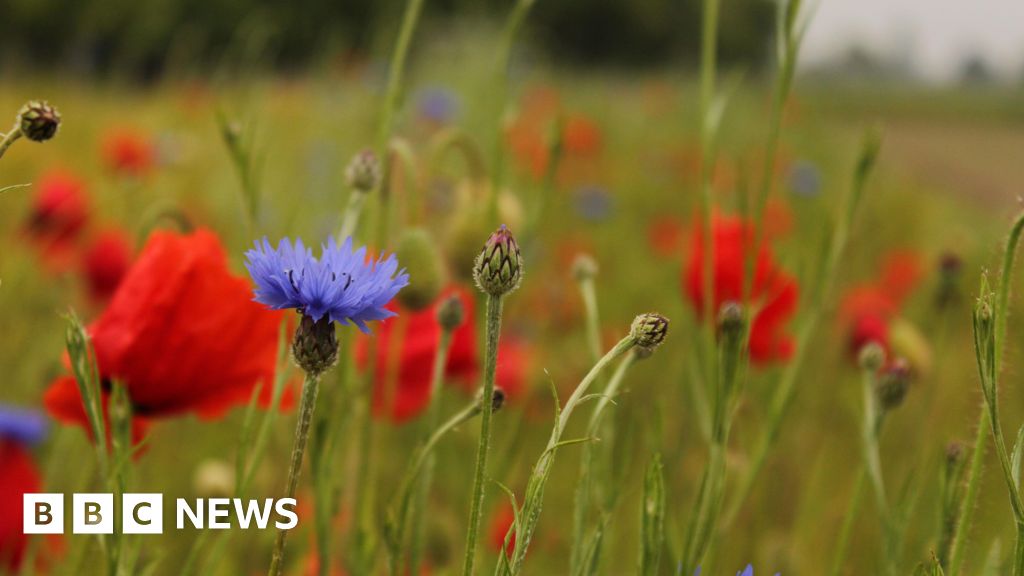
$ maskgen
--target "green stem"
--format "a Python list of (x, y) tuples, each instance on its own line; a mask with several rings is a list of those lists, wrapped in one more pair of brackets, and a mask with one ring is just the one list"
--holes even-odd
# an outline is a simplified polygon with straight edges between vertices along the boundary
[(623, 338), (599, 360), (595, 364), (569, 397), (560, 411), (548, 443), (544, 451), (534, 466), (528, 485), (526, 498), (522, 506), (524, 512), (519, 515), (524, 518), (521, 530), (517, 530), (516, 543), (508, 571), (512, 575), (519, 574), (540, 513), (544, 489), (554, 458), (571, 415), (576, 407), (583, 399), (590, 387), (607, 365), (634, 347), (637, 343), (630, 334)]
[[(435, 457), (431, 452), (425, 463), (423, 473), (419, 475), (418, 489), (415, 494), (415, 503), (413, 507), (413, 514), (410, 550), (410, 574), (419, 574), (425, 521), (424, 511), (426, 506), (432, 480)], [(438, 423), (440, 416), (440, 404), (439, 397), (444, 379), (445, 367), (447, 363), (452, 339), (452, 331), (443, 328), (433, 362), (431, 378), (431, 391), (426, 423), (426, 430), (431, 433), (438, 428)], [(400, 523), (399, 537), (404, 533), (404, 527)]]
[(496, 60), (496, 68), (495, 88), (493, 98), (495, 123), (492, 152), (491, 184), (488, 199), (488, 222), (498, 222), (498, 199), (504, 176), (503, 155), (503, 122), (508, 100), (508, 70), (511, 58), (512, 47), (519, 30), (535, 0), (518, 0), (507, 19), (503, 30), (501, 43)]
[[(285, 493), (285, 497), (294, 499), (297, 489), (303, 458), (307, 443), (314, 412), (319, 385), (319, 377), (307, 373), (304, 380), (300, 403), (295, 439), (290, 462)], [(285, 544), (288, 531), (279, 529), (276, 536), (270, 568), (268, 572), (268, 576), (280, 576), (283, 572), (283, 560)]]
[(854, 485), (853, 492), (844, 517), (835, 551), (831, 574), (833, 576), (841, 576), (853, 528), (863, 497), (866, 477), (865, 469), (861, 466)]
[(19, 125), (15, 124), (11, 131), (6, 134), (4, 134), (0, 140), (0, 157), (1, 159), (9, 147), (23, 135)]
[(482, 401), (483, 407), (473, 483), (471, 509), (467, 534), (465, 555), (462, 576), (472, 576), (484, 496), (487, 459), (490, 443), (490, 427), (492, 412), (492, 406), (489, 400), (493, 395), (503, 303), (503, 296), (488, 295), (486, 306), (486, 345)]
[(965, 494), (960, 507), (959, 520), (954, 533), (950, 547), (949, 576), (955, 576), (959, 574), (963, 564), (967, 540), (980, 491), (981, 479), (986, 448), (986, 430), (990, 427), (989, 420), (989, 414), (986, 407), (982, 406), (973, 446), (970, 467)]
[(338, 236), (339, 240), (343, 241), (347, 238), (353, 236), (356, 231), (361, 214), (366, 202), (367, 193), (359, 190), (351, 190), (347, 205), (343, 215), (342, 222)]
[(731, 526), (750, 494), (767, 459), (778, 438), (783, 423), (796, 393), (796, 384), (822, 315), (833, 289), (838, 270), (847, 246), (850, 230), (862, 199), (864, 190), (878, 153), (880, 136), (870, 129), (863, 137), (860, 154), (853, 174), (851, 187), (842, 201), (839, 220), (833, 231), (827, 254), (819, 272), (805, 318), (797, 333), (795, 355), (785, 367), (770, 402), (764, 431), (760, 436), (752, 453), (750, 466), (740, 480), (739, 485), (725, 515), (723, 526)]

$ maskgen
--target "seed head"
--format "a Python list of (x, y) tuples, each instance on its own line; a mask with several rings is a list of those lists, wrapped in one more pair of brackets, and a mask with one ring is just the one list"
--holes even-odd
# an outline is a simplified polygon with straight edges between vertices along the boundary
[(61, 121), (61, 117), (58, 111), (46, 101), (34, 100), (25, 104), (19, 112), (18, 119), (21, 133), (30, 140), (37, 142), (41, 142), (51, 139), (57, 132)]
[(372, 150), (367, 149), (356, 154), (350, 161), (345, 172), (346, 182), (354, 191), (365, 193), (371, 192), (379, 186), (381, 178), (381, 168), (380, 161)]
[(440, 305), (437, 312), (437, 318), (442, 329), (448, 332), (452, 332), (461, 326), (465, 319), (465, 310), (461, 299), (455, 295), (451, 295), (444, 299)]
[(335, 324), (326, 315), (316, 321), (304, 314), (295, 333), (292, 345), (292, 350), (294, 361), (303, 371), (312, 376), (318, 376), (335, 364), (338, 358), (338, 343), (335, 331)]
[(592, 257), (586, 254), (578, 254), (572, 265), (572, 273), (575, 280), (580, 282), (594, 278), (598, 272), (598, 264)]
[(886, 353), (883, 347), (877, 341), (871, 341), (861, 347), (858, 356), (858, 362), (861, 369), (875, 373), (879, 371), (885, 363), (886, 357)]
[(639, 315), (635, 318), (631, 326), (630, 335), (635, 341), (638, 348), (642, 350), (645, 349), (652, 351), (663, 343), (668, 331), (669, 320), (665, 317), (656, 313), (649, 313)]
[(958, 441), (951, 441), (946, 448), (946, 457), (947, 465), (954, 467), (961, 462), (964, 454), (964, 444)]
[(911, 376), (911, 368), (905, 359), (897, 358), (888, 366), (881, 373), (875, 387), (875, 395), (880, 407), (886, 411), (894, 409), (902, 403), (908, 390)]
[(440, 293), (445, 280), (443, 263), (436, 244), (427, 232), (419, 227), (405, 231), (399, 240), (395, 253), (398, 260), (404, 264), (410, 280), (408, 286), (398, 294), (398, 300), (402, 306), (414, 311), (425, 309), (435, 301)]
[(480, 290), (492, 296), (500, 297), (510, 293), (518, 288), (522, 277), (522, 259), (518, 245), (510, 230), (503, 224), (498, 230), (491, 234), (477, 258), (474, 267), (474, 279)]

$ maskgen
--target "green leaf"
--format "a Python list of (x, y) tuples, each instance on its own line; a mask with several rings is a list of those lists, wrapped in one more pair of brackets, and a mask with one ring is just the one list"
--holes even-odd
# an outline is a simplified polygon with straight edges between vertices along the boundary
[(1024, 451), (1024, 425), (1022, 425), (1019, 430), (1013, 447), (1011, 465), (1011, 469), (1013, 477), (1013, 481), (1014, 485), (1019, 492), (1020, 488), (1020, 474), (1022, 451)]
[(663, 464), (659, 453), (655, 453), (649, 464), (645, 475), (641, 517), (641, 550), (638, 574), (642, 576), (655, 576), (658, 572), (659, 563), (664, 541), (664, 528), (665, 498)]

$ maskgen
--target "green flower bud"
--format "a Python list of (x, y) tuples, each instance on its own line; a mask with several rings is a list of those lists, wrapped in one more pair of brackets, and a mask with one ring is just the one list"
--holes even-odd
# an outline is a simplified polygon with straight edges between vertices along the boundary
[(522, 260), (517, 242), (506, 226), (502, 225), (499, 229), (492, 234), (477, 257), (474, 268), (474, 279), (480, 290), (492, 296), (504, 296), (518, 288), (522, 277)]
[(316, 322), (310, 317), (303, 314), (300, 323), (295, 333), (292, 345), (293, 360), (303, 371), (312, 376), (318, 376), (335, 364), (338, 358), (338, 341), (336, 336), (334, 323), (326, 315)]
[(744, 314), (743, 307), (739, 304), (735, 302), (724, 302), (719, 310), (718, 319), (718, 329), (720, 336), (727, 338), (739, 338), (743, 336), (743, 330), (745, 329), (746, 321)]
[(46, 101), (35, 100), (27, 103), (20, 109), (18, 119), (21, 133), (31, 141), (41, 142), (51, 139), (57, 132), (61, 121), (61, 117), (58, 111)]
[(443, 330), (449, 332), (453, 332), (462, 325), (465, 319), (465, 310), (461, 299), (457, 295), (452, 295), (444, 299), (438, 308), (437, 317), (439, 323)]
[(908, 390), (911, 376), (911, 370), (909, 364), (903, 358), (898, 358), (883, 370), (875, 386), (875, 393), (879, 406), (886, 411), (894, 409), (902, 403)]
[(412, 228), (403, 233), (398, 242), (395, 252), (398, 261), (403, 263), (409, 275), (410, 284), (398, 294), (397, 299), (401, 305), (413, 311), (417, 311), (427, 308), (437, 299), (445, 282), (444, 264), (434, 241), (426, 231), (420, 228)]
[(649, 313), (639, 315), (635, 318), (631, 326), (630, 335), (635, 341), (637, 346), (642, 349), (646, 349), (652, 351), (662, 344), (667, 334), (669, 320), (665, 317), (656, 313)]
[(863, 345), (858, 353), (858, 363), (861, 369), (874, 373), (880, 371), (886, 360), (886, 353), (884, 349), (878, 342), (871, 341)]
[(354, 191), (365, 193), (371, 192), (380, 185), (382, 168), (379, 160), (373, 151), (367, 149), (356, 154), (350, 161), (345, 172), (346, 182)]
[(598, 264), (592, 257), (586, 254), (578, 254), (572, 265), (572, 273), (575, 280), (580, 282), (594, 278), (598, 272)]

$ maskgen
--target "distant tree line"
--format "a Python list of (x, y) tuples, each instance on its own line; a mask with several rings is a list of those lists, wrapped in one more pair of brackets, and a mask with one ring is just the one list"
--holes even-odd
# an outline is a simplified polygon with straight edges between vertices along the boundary
[[(278, 70), (301, 69), (327, 54), (362, 53), (381, 47), (381, 39), (394, 34), (406, 0), (1, 0), (0, 5), (0, 67), (63, 69), (88, 73), (121, 73), (143, 78), (154, 77), (177, 66), (205, 68), (228, 58), (237, 58)], [(529, 34), (555, 62), (605, 66), (656, 66), (670, 61), (696, 62), (700, 40), (701, 0), (538, 0), (528, 20)], [(724, 62), (756, 67), (771, 58), (770, 37), (773, 29), (774, 7), (772, 0), (732, 0), (721, 7), (720, 57)], [(513, 6), (513, 0), (425, 0), (425, 20), (435, 23), (463, 16), (502, 20)]]

